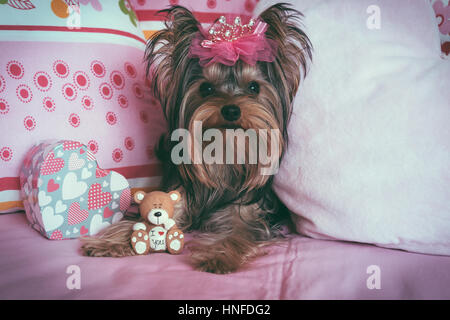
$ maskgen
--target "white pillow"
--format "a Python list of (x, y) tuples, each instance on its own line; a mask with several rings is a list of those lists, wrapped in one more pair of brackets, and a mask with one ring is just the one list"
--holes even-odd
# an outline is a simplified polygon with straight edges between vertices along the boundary
[[(312, 67), (301, 86), (294, 103), (294, 112), (289, 126), (290, 144), (274, 184), (275, 191), (292, 212), (297, 229), (301, 233), (316, 238), (354, 241), (424, 253), (450, 255), (450, 61), (441, 57), (438, 30), (430, 3), (426, 0), (342, 0), (330, 1), (304, 0), (293, 1), (295, 9), (303, 10), (305, 30), (314, 47)], [(256, 10), (258, 14), (276, 1), (262, 1)]]

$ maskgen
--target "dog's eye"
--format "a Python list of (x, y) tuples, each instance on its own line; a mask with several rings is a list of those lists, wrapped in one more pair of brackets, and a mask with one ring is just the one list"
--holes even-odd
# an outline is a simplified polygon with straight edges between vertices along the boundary
[(254, 81), (253, 81), (249, 83), (248, 89), (253, 93), (258, 94), (260, 91), (260, 87), (258, 83)]
[(215, 90), (213, 85), (211, 83), (207, 82), (203, 82), (200, 86), (199, 91), (200, 89), (200, 95), (201, 93), (202, 97), (206, 97), (214, 93)]

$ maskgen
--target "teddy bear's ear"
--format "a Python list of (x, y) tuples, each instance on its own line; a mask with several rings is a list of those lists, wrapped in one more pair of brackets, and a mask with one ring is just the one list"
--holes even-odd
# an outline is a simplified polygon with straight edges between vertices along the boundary
[(169, 191), (169, 195), (172, 201), (177, 202), (181, 200), (181, 196), (180, 192), (179, 192), (175, 190), (170, 192)]
[(138, 204), (140, 204), (143, 200), (146, 194), (144, 191), (138, 191), (134, 193), (134, 201)]

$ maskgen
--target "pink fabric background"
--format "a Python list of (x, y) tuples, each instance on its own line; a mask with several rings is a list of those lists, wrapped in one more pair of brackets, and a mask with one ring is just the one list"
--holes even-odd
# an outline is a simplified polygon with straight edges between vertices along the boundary
[[(138, 257), (116, 258), (95, 258), (81, 256), (78, 252), (79, 240), (50, 241), (28, 228), (24, 214), (0, 216), (0, 254), (0, 299), (196, 299), (245, 299), (441, 299), (450, 299), (450, 257), (429, 256), (379, 248), (373, 246), (332, 241), (318, 240), (296, 236), (281, 245), (269, 247), (268, 255), (259, 258), (237, 272), (229, 275), (217, 275), (194, 271), (187, 261), (188, 250), (177, 256), (162, 253)], [(70, 275), (66, 271), (70, 265), (79, 266), (81, 273), (81, 290), (69, 290), (65, 284)], [(367, 280), (370, 276), (366, 269), (373, 264), (380, 268), (381, 289), (368, 289)], [(192, 238), (188, 233), (187, 240)]]

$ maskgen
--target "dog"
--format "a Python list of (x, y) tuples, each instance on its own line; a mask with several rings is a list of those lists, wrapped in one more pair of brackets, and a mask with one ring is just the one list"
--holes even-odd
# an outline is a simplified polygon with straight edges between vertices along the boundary
[[(288, 216), (287, 211), (272, 190), (273, 175), (261, 174), (262, 164), (258, 163), (174, 163), (172, 155), (176, 144), (170, 135), (180, 128), (192, 133), (195, 122), (202, 124), (202, 133), (211, 128), (222, 134), (234, 129), (276, 130), (279, 134), (274, 138), (265, 138), (268, 145), (278, 145), (271, 157), (281, 160), (288, 142), (287, 126), (292, 112), (292, 103), (300, 83), (306, 74), (312, 55), (312, 44), (301, 27), (302, 14), (288, 4), (280, 3), (270, 7), (246, 24), (242, 24), (240, 17), (228, 23), (223, 16), (206, 32), (190, 11), (178, 5), (159, 12), (166, 15), (165, 28), (151, 36), (146, 49), (147, 72), (152, 78), (154, 95), (161, 103), (168, 125), (168, 133), (162, 136), (155, 151), (164, 166), (161, 190), (178, 190), (182, 195), (183, 201), (177, 206), (174, 219), (183, 231), (198, 230), (199, 234), (189, 245), (191, 262), (197, 270), (221, 274), (234, 272), (251, 259), (261, 254), (263, 247), (281, 238), (280, 222)], [(122, 256), (134, 254), (128, 243), (134, 220), (124, 220), (109, 227), (96, 236), (83, 238), (82, 253), (91, 256)], [(185, 152), (190, 159), (196, 151), (191, 143), (190, 149)], [(236, 144), (236, 135), (233, 139), (224, 138), (225, 143)]]

